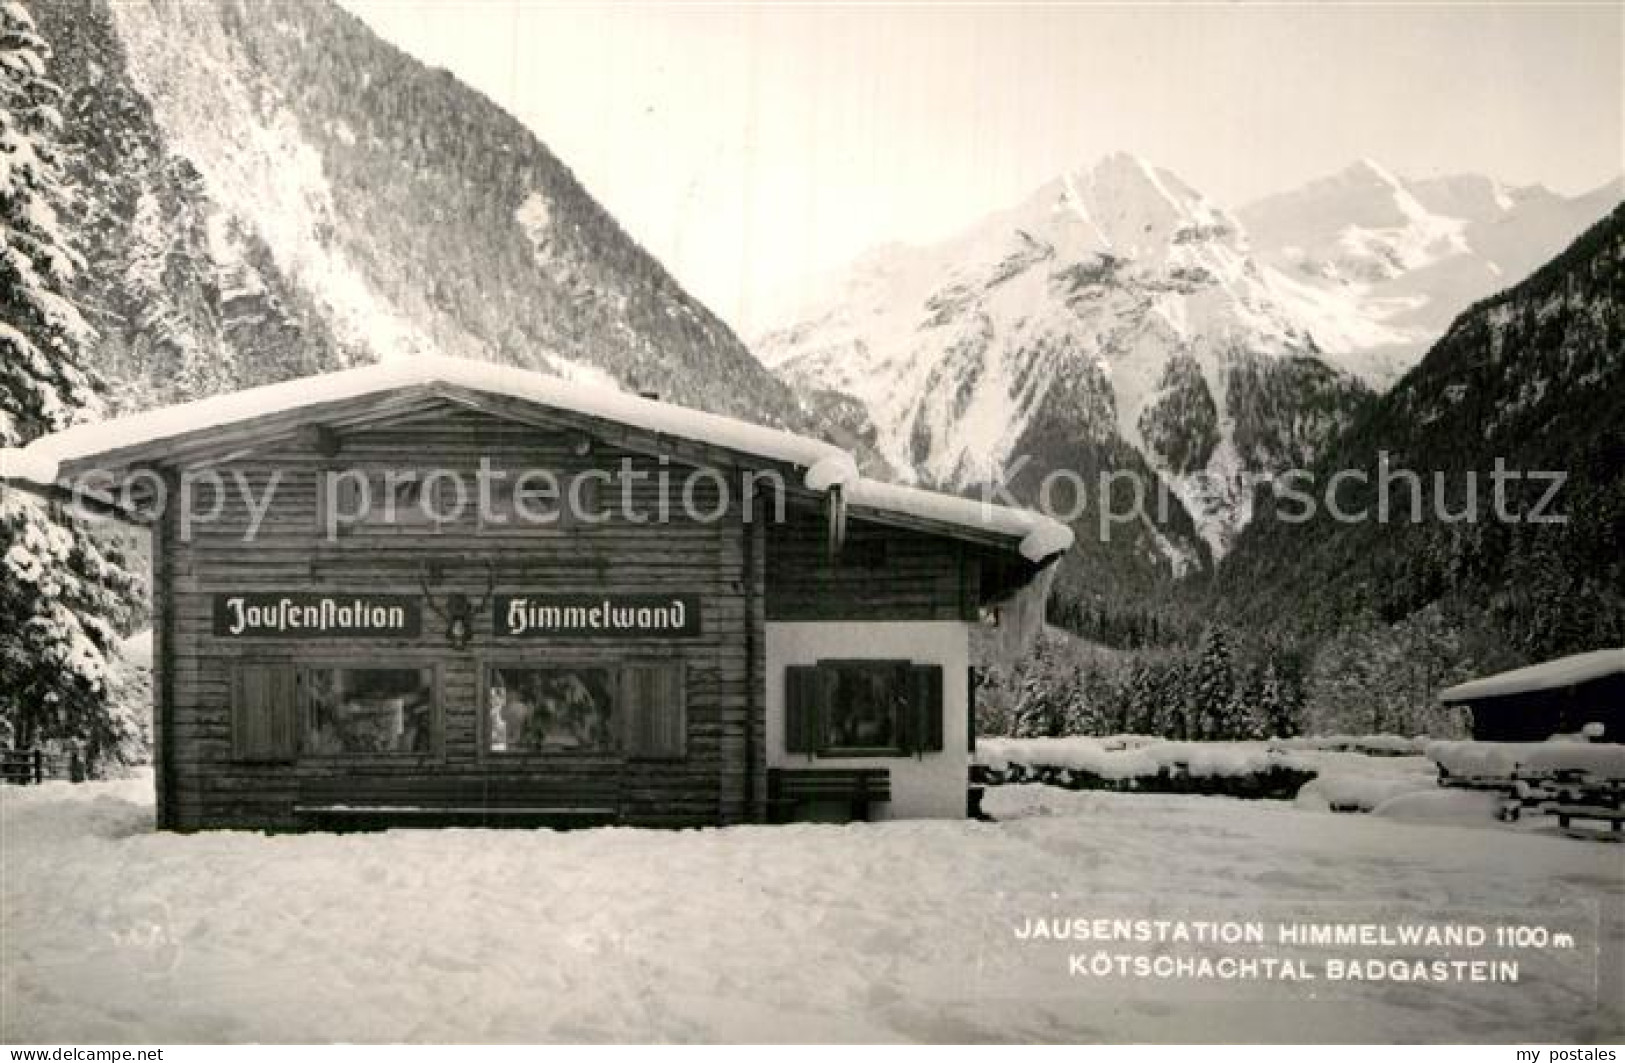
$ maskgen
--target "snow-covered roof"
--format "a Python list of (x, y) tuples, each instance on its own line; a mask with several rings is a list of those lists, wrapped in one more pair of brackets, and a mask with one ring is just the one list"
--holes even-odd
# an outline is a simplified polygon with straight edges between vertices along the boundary
[(49, 481), (58, 475), (46, 462), (73, 463), (120, 450), (279, 413), (417, 386), (445, 385), (520, 399), (788, 463), (807, 466), (832, 456), (852, 460), (839, 447), (792, 433), (511, 366), (450, 357), (418, 356), (383, 361), (362, 367), (266, 385), (71, 428), (40, 438), (20, 450), (20, 474), (36, 479), (47, 468)]
[(1030, 510), (1001, 506), (958, 496), (906, 487), (858, 477), (844, 491), (849, 505), (908, 514), (924, 519), (982, 529), (1022, 540), (1022, 554), (1034, 562), (1064, 552), (1073, 545), (1073, 533), (1065, 524)]
[(1444, 690), (1439, 696), (1444, 703), (1461, 703), (1522, 693), (1563, 688), (1615, 674), (1625, 674), (1625, 648), (1612, 648), (1572, 655), (1466, 682)]
[(435, 356), (416, 356), (244, 390), (71, 428), (35, 440), (25, 447), (0, 449), (0, 479), (56, 484), (65, 465), (89, 461), (127, 448), (140, 447), (285, 412), (413, 387), (445, 386), (518, 399), (804, 468), (804, 486), (820, 494), (839, 484), (851, 504), (1019, 540), (1020, 553), (1036, 564), (1072, 546), (1073, 534), (1064, 524), (1034, 512), (863, 479), (852, 454), (826, 441), (602, 387), (496, 363)]

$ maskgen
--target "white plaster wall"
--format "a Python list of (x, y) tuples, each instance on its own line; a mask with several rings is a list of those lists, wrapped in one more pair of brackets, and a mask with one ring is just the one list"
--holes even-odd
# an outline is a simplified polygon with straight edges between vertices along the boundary
[[(969, 625), (958, 622), (769, 622), (766, 626), (767, 697), (766, 701), (767, 759), (771, 767), (889, 767), (891, 774), (892, 802), (875, 808), (875, 818), (965, 818), (968, 780), (966, 671), (969, 651)], [(861, 659), (900, 659), (939, 665), (943, 668), (944, 722), (944, 751), (908, 757), (814, 758), (785, 752), (785, 668), (791, 665), (811, 665), (824, 658)]]

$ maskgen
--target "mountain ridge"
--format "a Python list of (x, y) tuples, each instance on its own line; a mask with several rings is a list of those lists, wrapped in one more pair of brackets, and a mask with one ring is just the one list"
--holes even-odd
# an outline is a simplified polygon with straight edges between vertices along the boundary
[[(1306, 524), (1263, 519), (1242, 533), (1235, 552), (1206, 592), (1210, 609), (1257, 624), (1285, 616), (1314, 636), (1361, 618), (1392, 625), (1432, 608), (1453, 612), (1456, 625), (1495, 646), (1497, 658), (1517, 664), (1625, 641), (1625, 565), (1618, 548), (1625, 539), (1625, 312), (1625, 208), (1623, 203), (1529, 277), (1468, 307), (1415, 367), (1324, 454), (1315, 471), (1360, 470), (1368, 481), (1350, 483), (1343, 510), (1373, 506), (1383, 453), (1393, 467), (1418, 472), (1430, 520), (1412, 521), (1411, 487), (1405, 486), (1399, 520), (1338, 522), (1321, 512)], [(1488, 482), (1474, 496), (1468, 474), (1486, 480), (1499, 461), (1512, 473), (1546, 472), (1506, 482), (1503, 509), (1518, 521), (1499, 519)], [(1546, 498), (1554, 472), (1564, 477), (1555, 499)], [(1439, 519), (1440, 505), (1446, 513), (1475, 516)]]
[[(858, 431), (869, 434), (890, 463), (940, 487), (964, 488), (1015, 455), (1031, 453), (1026, 440), (1067, 434), (1036, 425), (1041, 417), (1073, 418), (1072, 435), (1099, 443), (1107, 424), (1180, 499), (1208, 553), (1221, 558), (1251, 513), (1247, 479), (1304, 463), (1401, 364), (1437, 335), (1440, 304), (1492, 290), (1496, 272), (1534, 267), (1530, 250), (1573, 235), (1613, 185), (1568, 200), (1539, 188), (1509, 189), (1490, 179), (1457, 175), (1407, 182), (1368, 159), (1292, 192), (1227, 211), (1171, 172), (1117, 152), (1082, 170), (1059, 175), (1011, 208), (989, 214), (946, 240), (927, 246), (895, 245), (865, 254), (827, 290), (811, 292), (787, 325), (758, 335), (752, 348), (776, 373)], [(1172, 573), (1202, 567), (1192, 543), (1159, 549)], [(1502, 268), (1474, 243), (1488, 241)], [(1071, 408), (1051, 394), (1071, 390)], [(1457, 209), (1470, 217), (1448, 217), (1435, 209)], [(1084, 396), (1079, 380), (1099, 377)], [(1247, 218), (1264, 233), (1254, 240)], [(1347, 201), (1329, 210), (1328, 196)]]
[[(864, 272), (826, 312), (761, 340), (757, 349), (781, 376), (806, 393), (843, 394), (868, 414), (886, 460), (930, 483), (954, 488), (983, 478), (1014, 455), (1033, 455), (1050, 468), (1066, 468), (1069, 449), (1120, 438), (1172, 492), (1195, 521), (1201, 543), (1159, 543), (1163, 566), (1178, 572), (1204, 563), (1202, 553), (1222, 554), (1248, 496), (1239, 489), (1242, 473), (1263, 470), (1343, 420), (1334, 407), (1325, 423), (1277, 419), (1278, 403), (1258, 402), (1245, 385), (1260, 376), (1261, 360), (1276, 360), (1275, 383), (1304, 372), (1309, 390), (1335, 392), (1343, 404), (1359, 402), (1366, 389), (1335, 366), (1310, 369), (1321, 351), (1273, 293), (1283, 285), (1252, 262), (1237, 220), (1172, 173), (1119, 153), (1084, 172), (1061, 175), (1009, 210), (994, 214), (936, 249), (867, 260)], [(1193, 438), (1181, 417), (1190, 410), (1207, 411), (1210, 431)], [(1236, 450), (1237, 427), (1258, 446)]]

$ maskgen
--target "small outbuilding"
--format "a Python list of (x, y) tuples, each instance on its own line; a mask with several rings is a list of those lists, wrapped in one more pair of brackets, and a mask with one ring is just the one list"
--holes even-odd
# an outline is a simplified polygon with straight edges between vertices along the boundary
[(1588, 725), (1602, 725), (1601, 741), (1625, 743), (1625, 647), (1576, 654), (1466, 682), (1443, 691), (1439, 696), (1445, 704), (1469, 707), (1472, 714), (1472, 736), (1479, 741), (1522, 742), (1541, 741), (1557, 734), (1578, 734)]
[(162, 829), (622, 823), (680, 827), (801, 818), (963, 816), (966, 812), (978, 628), (996, 617), (1038, 616), (1050, 566), (1072, 543), (1067, 527), (1033, 512), (866, 480), (845, 450), (821, 440), (518, 369), (456, 359), (412, 358), (264, 387), (67, 430), (0, 454), (5, 486), (96, 506), (151, 527), (155, 773)]

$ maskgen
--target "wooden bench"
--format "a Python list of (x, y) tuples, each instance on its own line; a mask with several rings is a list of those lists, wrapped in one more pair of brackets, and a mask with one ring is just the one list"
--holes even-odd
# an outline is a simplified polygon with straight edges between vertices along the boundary
[(768, 798), (770, 821), (777, 823), (791, 822), (802, 805), (812, 802), (839, 802), (849, 805), (852, 821), (868, 821), (872, 804), (891, 801), (889, 768), (780, 768), (768, 770)]
[(579, 780), (569, 791), (550, 780), (506, 777), (339, 776), (300, 780), (294, 812), (302, 827), (332, 831), (384, 830), (394, 827), (500, 827), (565, 829), (611, 825), (621, 820), (613, 783)]
[[(1439, 784), (1443, 786), (1498, 792), (1502, 797), (1497, 810), (1498, 819), (1509, 822), (1519, 821), (1525, 814), (1557, 814), (1560, 808), (1595, 808), (1605, 813), (1625, 805), (1625, 787), (1615, 780), (1599, 781), (1576, 769), (1534, 769), (1516, 768), (1509, 774), (1501, 776), (1477, 776), (1453, 775), (1441, 765), (1439, 771)], [(1566, 823), (1560, 816), (1560, 825), (1566, 829)]]
[(1596, 821), (1607, 825), (1608, 835), (1603, 835), (1598, 832), (1588, 832), (1587, 837), (1611, 837), (1618, 841), (1625, 829), (1625, 808), (1591, 805), (1559, 805), (1550, 809), (1551, 813), (1557, 816), (1561, 830), (1569, 831), (1571, 820), (1585, 820)]

